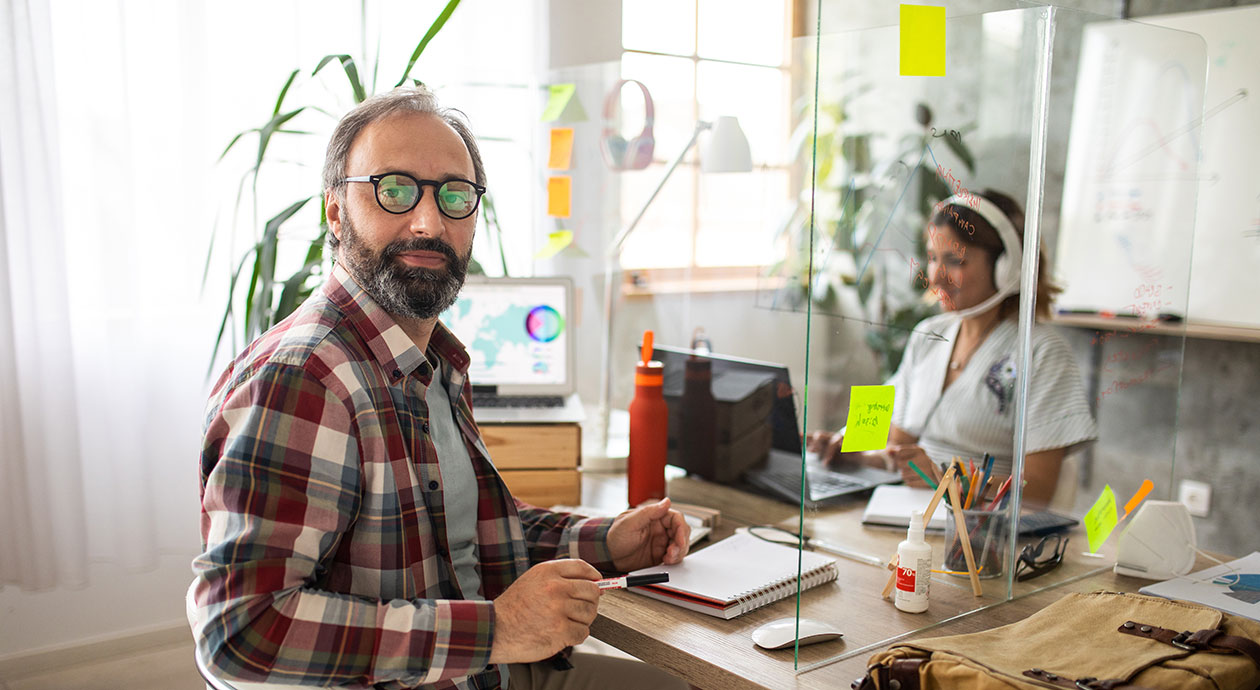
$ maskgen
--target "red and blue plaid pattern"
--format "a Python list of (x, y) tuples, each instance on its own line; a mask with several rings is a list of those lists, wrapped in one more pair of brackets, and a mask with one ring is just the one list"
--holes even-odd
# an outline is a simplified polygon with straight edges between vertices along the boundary
[[(203, 553), (195, 561), (198, 651), (213, 671), (227, 679), (388, 688), (494, 688), (499, 674), (487, 666), (494, 632), (493, 600), (532, 564), (557, 557), (576, 557), (611, 571), (605, 538), (611, 521), (549, 512), (514, 500), (491, 463), (472, 415), (467, 351), (440, 322), (435, 326), (426, 356), (341, 267), (336, 267), (324, 288), (287, 319), (253, 343), (219, 378), (209, 404), (201, 462)], [(437, 362), (448, 382), (452, 411), (472, 459), (479, 489), (477, 536), (482, 600), (464, 600), (449, 563), (441, 475), (429, 428), (425, 389), (436, 373), (430, 359)]]

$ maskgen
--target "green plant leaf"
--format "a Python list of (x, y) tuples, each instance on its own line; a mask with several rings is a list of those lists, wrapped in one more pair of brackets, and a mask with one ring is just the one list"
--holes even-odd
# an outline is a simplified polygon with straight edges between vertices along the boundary
[(338, 55), (328, 55), (321, 59), (317, 66), (313, 71), (311, 76), (315, 76), (324, 66), (335, 60), (339, 61), (351, 85), (355, 101), (355, 103), (361, 103), (365, 100), (366, 96), (365, 88), (361, 81), (353, 58), (347, 54), (342, 54)]
[(278, 96), (277, 100), (272, 113), (273, 117), (278, 114), (279, 114), (284, 100), (290, 88), (294, 82), (300, 71), (301, 70), (294, 69), (290, 74)]
[(395, 84), (395, 88), (404, 84), (408, 79), (415, 64), (431, 40), (437, 35), (456, 8), (460, 4), (460, 0), (450, 0), (413, 51), (406, 68), (399, 81)]
[(229, 283), (226, 304), (212, 351), (207, 372), (207, 379), (213, 372), (213, 365), (221, 344), (227, 326), (234, 311), (234, 302), (233, 298), (238, 280), (245, 262), (248, 258), (248, 252), (238, 263), (232, 272)]
[(216, 162), (222, 161), (237, 142), (246, 134), (259, 132), (258, 128), (252, 128), (236, 134), (220, 155)]
[(259, 256), (261, 252), (262, 244), (258, 243), (245, 256), (253, 254), (255, 258), (252, 266), (250, 282), (245, 301), (245, 341), (252, 341), (255, 335), (261, 332), (259, 327), (261, 318), (259, 311), (256, 307), (255, 295), (258, 291), (261, 263)]
[[(492, 229), (495, 236), (493, 243), (498, 247), (502, 273), (504, 277), (509, 276), (503, 244), (503, 234), (494, 200), (488, 191), (482, 198), (482, 204), (485, 216), (485, 221), (488, 231)], [(482, 272), (484, 275), (484, 268)]]
[(294, 215), (313, 197), (309, 196), (292, 204), (283, 211), (266, 222), (258, 263), (260, 267), (260, 289), (255, 311), (259, 314), (257, 322), (260, 327), (259, 334), (272, 324), (271, 303), (275, 280), (275, 268), (278, 251), (278, 235), (280, 226)]
[(260, 169), (268, 146), (273, 135), (287, 122), (304, 110), (306, 107), (301, 107), (289, 112), (276, 115), (272, 117), (270, 121), (259, 130), (259, 138), (258, 151), (254, 171)]
[(308, 260), (303, 267), (284, 282), (279, 301), (274, 317), (275, 321), (278, 322), (289, 316), (297, 307), (306, 282), (313, 273), (315, 268), (323, 261), (321, 257), (314, 260)]
[(948, 147), (963, 163), (973, 175), (975, 171), (975, 160), (968, 148), (960, 139), (948, 135), (942, 138)]

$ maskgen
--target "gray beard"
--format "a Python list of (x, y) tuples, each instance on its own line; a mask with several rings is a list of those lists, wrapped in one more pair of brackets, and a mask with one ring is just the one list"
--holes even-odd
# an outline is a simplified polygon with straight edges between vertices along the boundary
[[(355, 230), (347, 213), (344, 222), (344, 229), (341, 246), (343, 263), (359, 285), (387, 312), (396, 318), (427, 320), (435, 318), (455, 303), (464, 282), (471, 257), (471, 248), (466, 256), (460, 257), (450, 245), (438, 239), (421, 237), (391, 242), (377, 254), (367, 247)], [(439, 252), (447, 256), (447, 268), (436, 270), (419, 267), (404, 267), (395, 260), (399, 254), (419, 250)]]

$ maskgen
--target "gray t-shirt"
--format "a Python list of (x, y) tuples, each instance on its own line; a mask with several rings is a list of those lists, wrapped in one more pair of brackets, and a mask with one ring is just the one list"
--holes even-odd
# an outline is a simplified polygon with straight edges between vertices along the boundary
[[(448, 544), (457, 582), (465, 599), (478, 600), (485, 598), (480, 594), (481, 579), (478, 571), (479, 557), (476, 541), (477, 509), (479, 494), (476, 476), (466, 447), (453, 415), (450, 396), (446, 390), (448, 383), (445, 376), (436, 371), (426, 392), (431, 438), (436, 450), (442, 481)], [(506, 689), (510, 680), (507, 665), (499, 664), (500, 685)]]

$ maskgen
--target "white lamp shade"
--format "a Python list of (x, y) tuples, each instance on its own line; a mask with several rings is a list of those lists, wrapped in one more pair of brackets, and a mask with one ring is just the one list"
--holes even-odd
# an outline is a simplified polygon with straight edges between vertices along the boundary
[(707, 140), (701, 144), (701, 170), (706, 173), (741, 172), (750, 172), (752, 167), (749, 143), (736, 118), (732, 116), (719, 116), (714, 121)]

